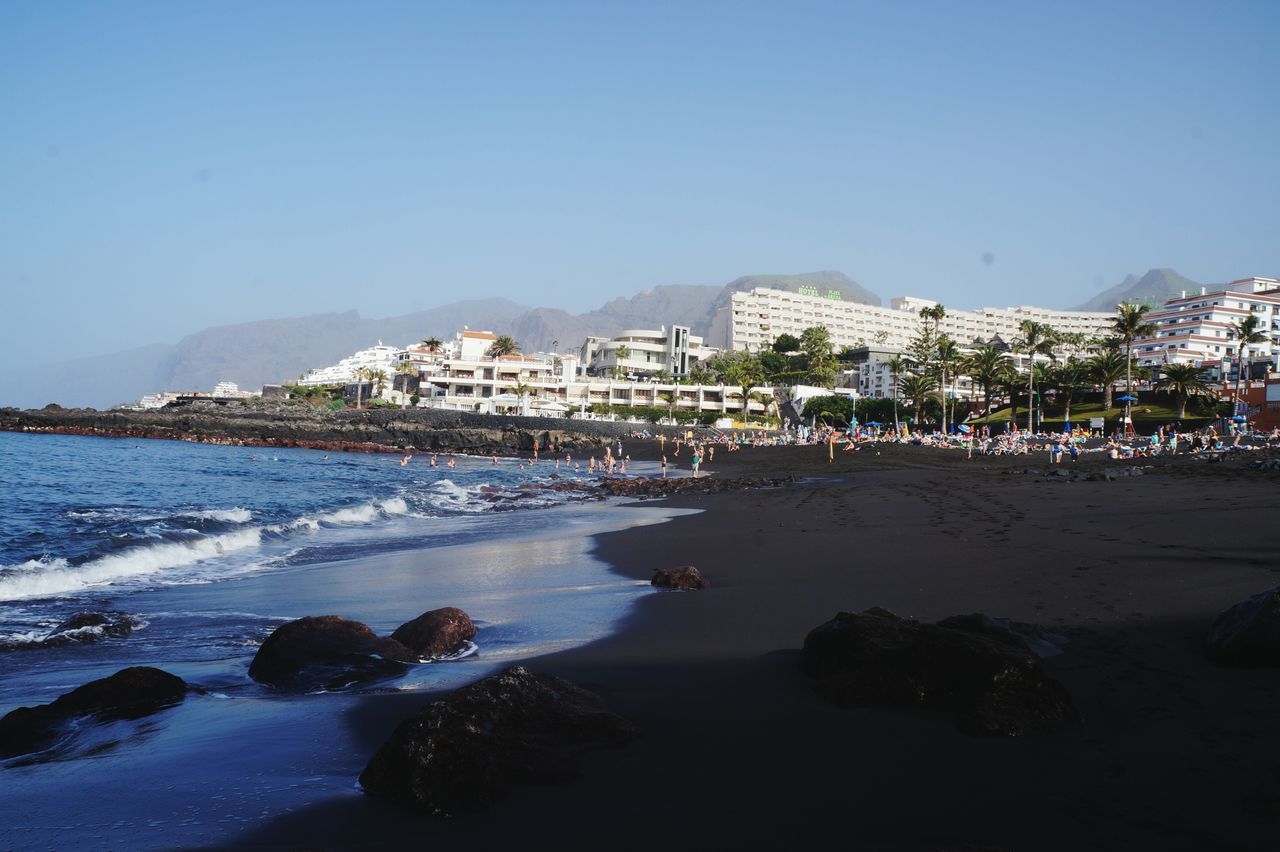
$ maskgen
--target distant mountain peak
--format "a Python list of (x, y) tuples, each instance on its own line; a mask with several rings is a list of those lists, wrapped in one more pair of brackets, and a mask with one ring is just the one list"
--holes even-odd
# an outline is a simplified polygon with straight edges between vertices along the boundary
[(1171, 268), (1152, 268), (1140, 276), (1130, 273), (1118, 284), (1107, 289), (1073, 309), (1083, 311), (1113, 311), (1119, 303), (1159, 305), (1168, 300), (1180, 296), (1183, 291), (1196, 292), (1204, 285), (1181, 275)]

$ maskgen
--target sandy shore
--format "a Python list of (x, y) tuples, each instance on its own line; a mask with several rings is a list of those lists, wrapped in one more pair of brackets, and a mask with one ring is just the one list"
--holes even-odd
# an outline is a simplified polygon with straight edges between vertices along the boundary
[[(1159, 462), (1142, 476), (1099, 482), (1046, 480), (1047, 457), (964, 461), (960, 453), (912, 447), (840, 455), (828, 465), (824, 448), (747, 449), (705, 464), (717, 476), (793, 474), (812, 478), (794, 487), (677, 498), (672, 504), (705, 510), (663, 525), (599, 536), (596, 553), (628, 577), (647, 578), (658, 568), (694, 563), (714, 584), (705, 592), (656, 594), (642, 598), (621, 632), (586, 647), (536, 660), (532, 665), (591, 687), (644, 732), (639, 744), (590, 757), (583, 780), (566, 786), (519, 790), (490, 812), (442, 821), (420, 819), (370, 797), (345, 800), (280, 819), (237, 845), (340, 847), (456, 842), (483, 849), (530, 845), (580, 849), (807, 848), (820, 843), (867, 849), (1272, 849), (1279, 816), (1280, 680), (1274, 670), (1216, 669), (1201, 654), (1202, 634), (1218, 611), (1280, 581), (1277, 474), (1191, 461)], [(1046, 625), (1072, 640), (1067, 652), (1046, 665), (1071, 691), (1085, 722), (1058, 734), (1007, 740), (966, 737), (943, 715), (923, 711), (837, 710), (814, 695), (797, 662), (806, 631), (838, 612), (875, 606), (928, 620), (975, 611)], [(398, 721), (426, 701), (422, 695), (371, 697), (349, 720), (353, 733), (372, 753)], [(630, 445), (632, 458), (654, 457), (655, 445)], [(1086, 469), (1109, 464), (1090, 456)]]

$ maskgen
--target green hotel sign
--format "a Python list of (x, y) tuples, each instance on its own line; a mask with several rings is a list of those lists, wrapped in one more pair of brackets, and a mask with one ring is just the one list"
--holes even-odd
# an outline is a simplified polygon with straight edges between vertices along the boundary
[(842, 293), (838, 290), (830, 289), (823, 293), (817, 287), (805, 285), (801, 285), (797, 287), (797, 293), (801, 295), (838, 300), (842, 300)]

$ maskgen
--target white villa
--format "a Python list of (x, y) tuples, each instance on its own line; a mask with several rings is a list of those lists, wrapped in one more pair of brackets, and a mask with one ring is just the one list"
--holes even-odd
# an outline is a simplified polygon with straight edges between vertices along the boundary
[(584, 343), (580, 354), (588, 374), (594, 376), (622, 375), (629, 377), (647, 377), (665, 374), (672, 378), (683, 378), (696, 362), (712, 357), (720, 351), (704, 346), (702, 337), (692, 336), (688, 327), (673, 325), (669, 330), (664, 326), (657, 330), (629, 329), (612, 338), (588, 337)]

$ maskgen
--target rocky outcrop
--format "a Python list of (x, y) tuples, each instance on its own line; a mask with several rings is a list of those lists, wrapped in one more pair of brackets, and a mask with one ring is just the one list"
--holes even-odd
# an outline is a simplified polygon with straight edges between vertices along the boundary
[(1280, 666), (1280, 585), (1241, 601), (1219, 614), (1210, 627), (1206, 639), (1206, 648), (1211, 658), (1217, 663), (1227, 665)]
[(281, 625), (262, 643), (249, 668), (249, 675), (255, 680), (278, 688), (292, 690), (334, 689), (399, 675), (407, 669), (406, 663), (416, 659), (416, 655), (398, 641), (378, 637), (367, 625), (332, 615), (306, 617)]
[(76, 613), (58, 625), (41, 639), (0, 640), (0, 650), (26, 650), (92, 643), (108, 637), (124, 637), (147, 623), (136, 617), (119, 611)]
[(567, 781), (579, 776), (579, 758), (586, 750), (623, 745), (637, 735), (632, 725), (608, 711), (597, 696), (567, 681), (516, 666), (472, 684), (426, 706), (420, 713), (402, 722), (365, 768), (359, 779), (364, 790), (426, 814), (444, 816), (482, 809), (498, 801), (512, 785), (542, 785)]
[(0, 430), (109, 437), (174, 439), (218, 444), (271, 447), (294, 447), (332, 451), (398, 452), (408, 448), (481, 454), (527, 452), (536, 444), (544, 450), (553, 445), (577, 453), (605, 441), (631, 434), (634, 424), (533, 417), (513, 417), (428, 409), (331, 410), (294, 401), (221, 404), (203, 401), (154, 411), (139, 411), (48, 408), (39, 410), (0, 409)]
[(391, 635), (391, 639), (400, 643), (421, 659), (442, 657), (460, 651), (476, 634), (476, 628), (467, 613), (455, 607), (446, 607), (427, 612), (402, 625)]
[(99, 721), (140, 718), (182, 701), (188, 688), (182, 679), (156, 668), (146, 667), (125, 668), (109, 677), (87, 683), (49, 704), (18, 708), (0, 719), (0, 759), (40, 751), (53, 745), (63, 734), (68, 723), (77, 718), (92, 717)]
[(656, 572), (651, 581), (651, 585), (662, 588), (678, 590), (700, 590), (708, 588), (711, 584), (703, 576), (695, 566), (690, 565), (669, 569), (661, 569)]
[(697, 478), (688, 477), (672, 478), (606, 478), (598, 485), (598, 489), (609, 496), (638, 497), (662, 497), (688, 493), (700, 494), (751, 488), (780, 487), (795, 482), (793, 477), (779, 478), (751, 477), (718, 479), (712, 476), (702, 476)]
[(860, 613), (842, 612), (810, 632), (804, 641), (803, 668), (817, 683), (820, 693), (842, 707), (877, 705), (900, 706), (921, 705), (953, 713), (958, 726), (967, 733), (1006, 736), (1055, 731), (1080, 717), (1064, 687), (1045, 673), (1037, 656), (1014, 637), (993, 635), (979, 620), (980, 630), (966, 629), (973, 616), (946, 626), (920, 623), (877, 607)]

